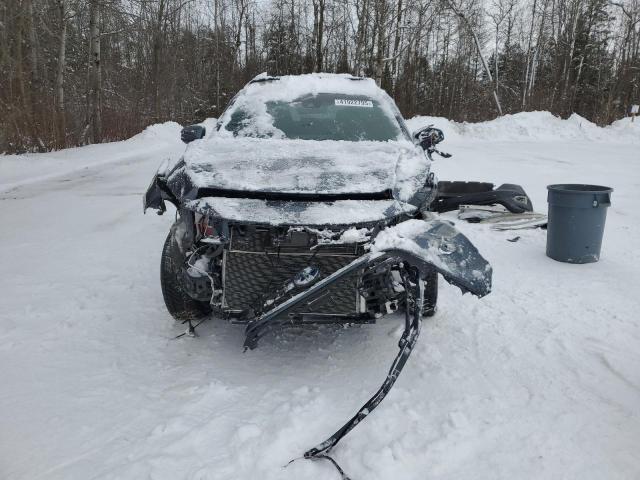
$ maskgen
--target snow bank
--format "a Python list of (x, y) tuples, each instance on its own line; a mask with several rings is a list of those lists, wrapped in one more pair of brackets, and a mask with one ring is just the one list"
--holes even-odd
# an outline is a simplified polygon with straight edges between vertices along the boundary
[(579, 140), (624, 143), (640, 143), (640, 121), (632, 123), (630, 118), (621, 119), (606, 127), (600, 127), (579, 115), (574, 113), (567, 119), (562, 119), (546, 111), (537, 111), (505, 115), (490, 121), (474, 123), (453, 121), (440, 117), (418, 116), (406, 121), (413, 132), (423, 126), (430, 124), (442, 129), (445, 135), (445, 139), (452, 141), (467, 139), (493, 141), (536, 141)]
[(19, 155), (0, 155), (0, 192), (12, 190), (20, 186), (58, 177), (62, 177), (101, 165), (120, 163), (154, 155), (158, 157), (158, 164), (176, 151), (184, 149), (184, 145), (180, 139), (180, 132), (181, 126), (175, 122), (166, 122), (149, 126), (140, 133), (124, 141), (97, 144), (44, 153), (31, 153)]
[(176, 139), (180, 140), (180, 133), (182, 126), (176, 122), (170, 121), (162, 123), (153, 124), (145, 128), (141, 133), (137, 134), (125, 141), (126, 142), (153, 141), (160, 141), (172, 143), (176, 143)]

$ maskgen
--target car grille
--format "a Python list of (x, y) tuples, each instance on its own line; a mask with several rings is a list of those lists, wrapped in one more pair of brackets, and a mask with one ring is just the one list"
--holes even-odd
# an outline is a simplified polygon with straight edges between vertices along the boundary
[[(360, 253), (356, 245), (336, 245), (314, 251), (301, 244), (314, 243), (314, 238), (303, 238), (298, 231), (294, 240), (297, 245), (287, 244), (287, 236), (283, 237), (282, 232), (252, 229), (244, 232), (232, 231), (230, 250), (225, 252), (224, 265), (224, 306), (227, 311), (236, 312), (258, 308), (297, 273), (310, 264), (317, 265), (322, 279), (353, 261)], [(299, 305), (290, 313), (297, 314), (330, 315), (352, 316), (357, 314), (357, 304), (359, 298), (357, 294), (358, 276), (354, 274), (342, 279), (326, 289), (324, 294), (306, 304)], [(274, 246), (273, 238), (278, 238), (280, 242), (278, 247)]]

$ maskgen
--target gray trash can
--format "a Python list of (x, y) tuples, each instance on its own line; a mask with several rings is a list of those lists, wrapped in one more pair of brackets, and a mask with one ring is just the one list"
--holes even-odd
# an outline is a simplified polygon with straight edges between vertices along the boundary
[(595, 262), (599, 260), (607, 209), (611, 205), (610, 196), (613, 189), (605, 186), (578, 184), (557, 184), (548, 186), (548, 221), (546, 254), (551, 258), (559, 261), (578, 264)]

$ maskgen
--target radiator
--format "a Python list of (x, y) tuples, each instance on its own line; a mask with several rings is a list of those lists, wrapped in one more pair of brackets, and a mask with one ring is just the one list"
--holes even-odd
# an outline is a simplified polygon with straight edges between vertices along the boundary
[[(277, 290), (297, 273), (310, 264), (316, 265), (320, 271), (320, 278), (324, 278), (354, 260), (359, 255), (355, 245), (339, 245), (317, 251), (310, 250), (308, 246), (284, 245), (275, 248), (271, 242), (275, 234), (271, 232), (248, 230), (241, 235), (237, 232), (232, 232), (230, 249), (224, 252), (223, 271), (224, 294), (223, 305), (227, 312), (238, 312), (250, 309), (256, 309)], [(359, 310), (358, 279), (357, 274), (345, 278), (328, 288), (322, 296), (298, 307), (291, 313), (298, 314), (356, 316)], [(304, 243), (304, 239), (296, 238), (297, 244)]]

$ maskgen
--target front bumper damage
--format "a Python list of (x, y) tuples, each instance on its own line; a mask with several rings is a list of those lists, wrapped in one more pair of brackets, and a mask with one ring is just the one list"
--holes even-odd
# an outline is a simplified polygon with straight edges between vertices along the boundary
[(492, 271), (490, 266), (468, 239), (447, 222), (436, 220), (409, 220), (380, 232), (373, 241), (370, 251), (329, 276), (265, 313), (247, 326), (245, 348), (254, 348), (260, 337), (282, 322), (282, 315), (300, 303), (318, 294), (345, 275), (380, 265), (395, 266), (400, 273), (404, 287), (405, 301), (405, 329), (398, 343), (398, 352), (382, 385), (358, 410), (350, 419), (329, 437), (304, 453), (302, 458), (312, 460), (328, 460), (335, 466), (343, 479), (349, 478), (335, 460), (328, 455), (338, 442), (360, 423), (382, 402), (397, 380), (417, 341), (420, 331), (424, 297), (424, 277), (435, 268), (448, 282), (460, 288), (463, 293), (469, 292), (481, 298), (490, 292)]
[(449, 223), (438, 220), (409, 220), (381, 231), (373, 241), (369, 252), (357, 258), (347, 265), (274, 307), (263, 313), (247, 325), (244, 346), (249, 349), (255, 348), (259, 339), (272, 330), (289, 322), (286, 314), (299, 305), (321, 295), (331, 285), (348, 275), (381, 265), (391, 268), (403, 264), (416, 269), (423, 278), (429, 270), (435, 269), (450, 283), (460, 288), (463, 293), (469, 292), (479, 297), (490, 293), (492, 268), (469, 240)]
[[(226, 252), (221, 268), (222, 292), (256, 290), (247, 287), (258, 284), (267, 296), (260, 295), (254, 307), (240, 311), (247, 323), (244, 349), (254, 349), (263, 336), (285, 325), (304, 321), (304, 312), (323, 310), (323, 297), (334, 298), (346, 281), (354, 285), (359, 316), (344, 316), (347, 320), (377, 317), (404, 307), (405, 329), (398, 343), (398, 352), (383, 383), (351, 418), (331, 436), (303, 454), (306, 459), (327, 459), (334, 464), (344, 479), (348, 478), (329, 453), (342, 439), (379, 405), (391, 389), (404, 367), (419, 336), (425, 297), (425, 285), (429, 285), (435, 269), (449, 283), (478, 297), (486, 296), (491, 290), (492, 269), (472, 243), (449, 222), (435, 219), (419, 220), (413, 217), (434, 215), (416, 206), (390, 198), (281, 198), (262, 192), (248, 199), (229, 192), (206, 192), (212, 195), (203, 197), (180, 170), (174, 169), (176, 175), (156, 176), (144, 198), (144, 207), (165, 211), (164, 201), (172, 202), (181, 212), (183, 235), (176, 237), (180, 245), (193, 246), (194, 219), (198, 216), (213, 220), (211, 227), (217, 233), (207, 240)], [(246, 282), (249, 274), (259, 278), (254, 259), (259, 257), (269, 261), (276, 259), (281, 263), (295, 265), (274, 283), (282, 286), (275, 291), (268, 287), (271, 282)], [(225, 268), (240, 260), (252, 264), (248, 272), (239, 272), (244, 280), (230, 286), (231, 269)], [(239, 226), (247, 230), (263, 228), (264, 240), (256, 241), (263, 236), (233, 237)], [(220, 304), (222, 308), (254, 303), (245, 301), (233, 302), (224, 293)], [(346, 256), (341, 240), (344, 235), (346, 245), (352, 245), (355, 249)], [(463, 201), (457, 197), (439, 209), (445, 212), (452, 203)], [(267, 270), (273, 278), (275, 272), (272, 264)], [(321, 258), (323, 251), (333, 259)], [(182, 212), (194, 212), (186, 216)]]

